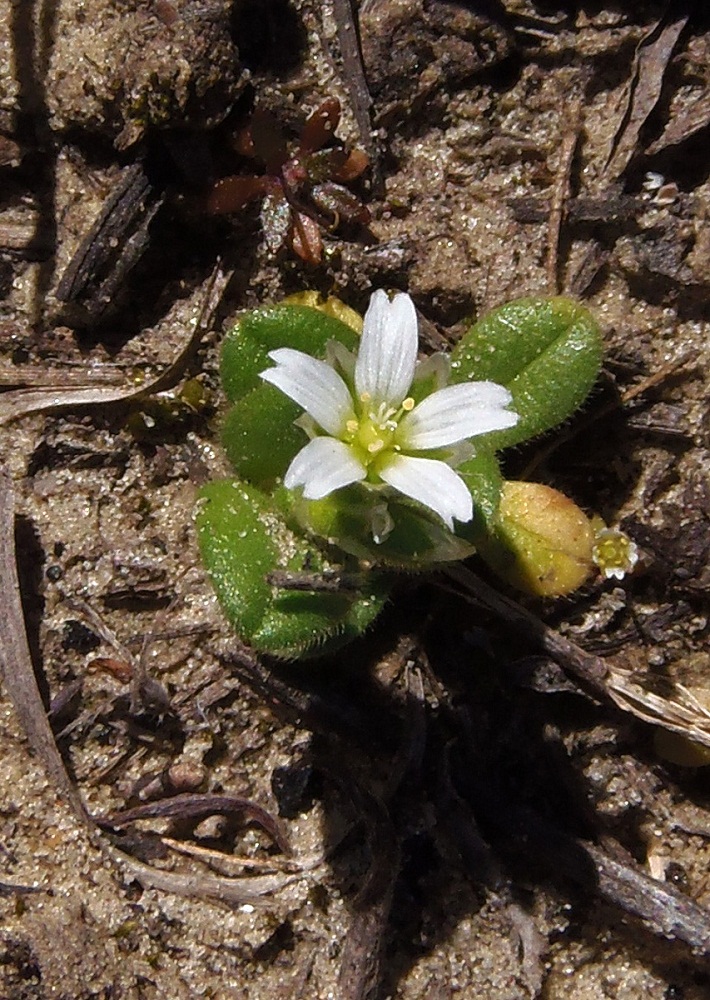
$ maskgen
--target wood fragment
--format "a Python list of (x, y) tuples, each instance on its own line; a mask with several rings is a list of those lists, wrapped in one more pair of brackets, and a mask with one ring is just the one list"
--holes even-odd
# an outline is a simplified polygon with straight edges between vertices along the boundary
[[(613, 186), (607, 191), (595, 196), (582, 195), (568, 200), (565, 205), (564, 217), (569, 223), (612, 225), (633, 220), (640, 214), (648, 209), (648, 201), (640, 196), (622, 194)], [(549, 219), (552, 208), (551, 199), (528, 196), (506, 200), (516, 221), (524, 223), (540, 223)]]
[(594, 240), (586, 250), (581, 260), (567, 277), (565, 285), (565, 293), (574, 298), (582, 298), (587, 292), (593, 282), (610, 257), (610, 251)]
[(164, 202), (164, 193), (156, 189), (149, 179), (141, 162), (137, 162), (124, 171), (115, 190), (105, 202), (98, 216), (65, 270), (57, 286), (56, 297), (61, 301), (79, 305), (88, 322), (95, 322), (103, 316), (126, 276), (147, 249), (149, 238), (149, 226)]
[(710, 911), (696, 903), (671, 884), (657, 881), (632, 862), (619, 860), (597, 845), (569, 834), (553, 826), (533, 810), (508, 802), (502, 810), (496, 790), (484, 789), (479, 779), (472, 779), (473, 794), (477, 806), (496, 827), (507, 837), (510, 850), (518, 854), (522, 840), (533, 857), (539, 859), (554, 876), (563, 875), (626, 912), (637, 916), (657, 935), (683, 941), (691, 947), (706, 953), (710, 952)]
[(9, 883), (0, 882), (0, 897), (4, 896), (23, 895), (46, 893), (50, 891), (42, 887), (34, 886), (27, 886)]
[(710, 952), (710, 912), (693, 901), (670, 884), (657, 881), (635, 865), (623, 864), (611, 857), (593, 844), (584, 843), (583, 847), (595, 866), (598, 892), (601, 896), (644, 920), (654, 932), (668, 938), (680, 939), (692, 947), (706, 953)]
[(656, 106), (660, 97), (666, 70), (676, 44), (688, 20), (688, 14), (684, 12), (684, 3), (677, 6), (670, 5), (666, 14), (651, 29), (638, 45), (627, 91), (626, 107), (619, 127), (615, 135), (602, 175), (603, 181), (608, 184), (620, 177), (638, 150), (640, 133), (649, 116)]
[(33, 214), (28, 222), (14, 221), (0, 218), (0, 249), (16, 253), (27, 259), (34, 260), (46, 260), (51, 254), (54, 246), (51, 234), (43, 233), (39, 228), (39, 217)]
[(276, 570), (267, 574), (266, 579), (269, 584), (280, 589), (297, 591), (335, 593), (346, 591), (356, 591), (363, 583), (363, 574), (347, 573), (332, 569), (326, 569), (319, 573), (315, 573), (304, 571), (290, 571)]
[(369, 907), (356, 912), (353, 916), (343, 947), (338, 979), (338, 997), (342, 1000), (373, 1000), (378, 995), (381, 979), (381, 965), (385, 934), (389, 916), (392, 895), (391, 890)]
[(652, 143), (645, 151), (646, 155), (652, 155), (681, 144), (710, 125), (710, 101), (707, 88), (695, 101), (674, 115), (666, 126), (660, 137)]

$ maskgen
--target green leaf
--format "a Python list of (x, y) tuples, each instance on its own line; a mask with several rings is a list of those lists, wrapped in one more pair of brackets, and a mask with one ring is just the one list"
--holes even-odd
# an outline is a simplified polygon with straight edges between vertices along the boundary
[(491, 380), (507, 386), (513, 395), (512, 407), (521, 416), (518, 424), (509, 430), (492, 433), (485, 438), (487, 446), (497, 449), (519, 443), (552, 428), (570, 416), (582, 405), (598, 376), (601, 365), (603, 345), (599, 329), (590, 312), (580, 304), (564, 297), (520, 299), (499, 307), (476, 323), (462, 339), (452, 354), (452, 382)]
[(475, 456), (465, 461), (456, 467), (457, 472), (465, 482), (473, 498), (474, 504), (473, 520), (469, 523), (456, 525), (456, 535), (476, 545), (482, 536), (493, 531), (496, 524), (503, 482), (498, 461), (492, 450), (478, 444)]
[(222, 428), (222, 439), (228, 457), (238, 476), (268, 491), (273, 487), (277, 478), (282, 477), (296, 453), (308, 442), (308, 436), (294, 422), (303, 411), (299, 406), (274, 387), (265, 382), (237, 401), (228, 412)]
[(212, 482), (203, 488), (196, 521), (202, 558), (224, 611), (240, 636), (257, 650), (286, 658), (298, 658), (314, 655), (347, 642), (364, 632), (382, 608), (387, 598), (389, 583), (384, 577), (372, 574), (362, 592), (345, 591), (334, 593), (290, 591), (277, 588), (267, 582), (267, 574), (277, 569), (318, 573), (332, 566), (318, 547), (292, 532), (266, 496), (254, 488), (236, 480)]
[(356, 349), (359, 338), (351, 327), (316, 308), (286, 304), (255, 309), (243, 315), (226, 337), (222, 349), (220, 372), (225, 393), (230, 401), (234, 402), (261, 384), (258, 374), (273, 365), (267, 355), (270, 351), (283, 347), (297, 349), (316, 357), (323, 357), (328, 340), (336, 340), (352, 350)]

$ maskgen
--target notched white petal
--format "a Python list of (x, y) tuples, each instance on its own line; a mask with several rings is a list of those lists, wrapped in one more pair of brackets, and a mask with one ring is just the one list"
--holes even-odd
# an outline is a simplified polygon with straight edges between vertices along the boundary
[(491, 382), (478, 382), (452, 385), (437, 391), (424, 399), (400, 422), (398, 439), (402, 447), (418, 450), (438, 448), (454, 444), (475, 436), (515, 426), (519, 418), (516, 413), (505, 408), (512, 402), (512, 396), (505, 387)]
[(384, 291), (378, 290), (372, 296), (364, 320), (363, 330), (355, 370), (355, 385), (358, 396), (371, 399), (374, 404), (386, 403), (396, 406), (405, 398), (411, 385), (415, 370), (418, 346), (418, 331), (416, 314), (412, 300), (407, 294), (399, 293), (390, 301)]
[(294, 458), (284, 478), (284, 485), (289, 490), (303, 485), (303, 497), (312, 500), (321, 499), (336, 490), (365, 478), (366, 472), (364, 467), (345, 443), (329, 437), (318, 437), (309, 442)]
[(463, 522), (469, 522), (473, 516), (473, 503), (471, 495), (463, 480), (446, 463), (437, 460), (407, 456), (396, 455), (379, 472), (381, 479), (395, 489), (429, 508), (442, 518), (449, 530), (453, 530), (453, 518)]
[(304, 353), (290, 348), (280, 348), (269, 353), (269, 357), (276, 363), (276, 367), (260, 373), (261, 379), (275, 386), (299, 405), (329, 434), (338, 435), (342, 433), (348, 420), (354, 417), (352, 398), (344, 381), (329, 364)]

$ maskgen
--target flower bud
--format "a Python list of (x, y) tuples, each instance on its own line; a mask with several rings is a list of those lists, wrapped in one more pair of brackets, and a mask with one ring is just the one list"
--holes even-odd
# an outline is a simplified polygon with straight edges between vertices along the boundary
[(292, 294), (283, 300), (283, 304), (310, 307), (342, 322), (359, 334), (363, 331), (363, 319), (355, 310), (348, 306), (335, 296), (324, 297), (320, 292), (313, 290), (309, 290)]
[(535, 596), (553, 597), (571, 593), (582, 585), (593, 569), (592, 552), (594, 533), (589, 520), (582, 510), (562, 493), (545, 485), (526, 482), (505, 482), (502, 490), (495, 541), (480, 543), (479, 552), (500, 577), (519, 589)]

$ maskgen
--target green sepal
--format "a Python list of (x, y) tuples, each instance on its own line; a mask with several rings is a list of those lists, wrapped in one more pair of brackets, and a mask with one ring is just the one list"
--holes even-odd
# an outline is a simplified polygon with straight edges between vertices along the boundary
[[(433, 565), (464, 559), (475, 551), (468, 541), (450, 532), (440, 518), (423, 507), (400, 495), (392, 495), (364, 485), (357, 484), (337, 491), (320, 500), (308, 501), (298, 497), (292, 501), (292, 512), (305, 530), (317, 536), (327, 538), (328, 542), (358, 558), (380, 566), (413, 571), (424, 571)], [(390, 530), (378, 544), (372, 535), (383, 527), (391, 517)]]
[(590, 312), (578, 302), (563, 297), (519, 299), (497, 308), (477, 322), (465, 335), (452, 353), (452, 382), (488, 380), (505, 385), (513, 395), (512, 407), (521, 418), (515, 427), (487, 435), (485, 441), (490, 448), (498, 449), (519, 443), (544, 432), (565, 420), (581, 406), (598, 377), (601, 365), (603, 346), (600, 330)]
[(302, 658), (315, 655), (351, 641), (366, 630), (385, 604), (390, 582), (381, 575), (369, 574), (362, 591), (345, 591), (329, 593), (279, 589), (267, 582), (267, 574), (277, 569), (318, 573), (333, 567), (321, 549), (290, 529), (269, 499), (256, 489), (237, 480), (221, 480), (203, 487), (196, 517), (198, 537), (202, 558), (223, 609), (239, 635), (257, 650), (285, 658)]
[(339, 320), (315, 308), (287, 304), (260, 308), (245, 313), (226, 336), (222, 346), (220, 372), (223, 387), (230, 402), (234, 402), (262, 383), (258, 376), (267, 368), (273, 367), (273, 362), (267, 357), (270, 351), (285, 347), (300, 350), (315, 357), (324, 357), (327, 341), (336, 340), (352, 350), (356, 349), (359, 338), (352, 328)]

